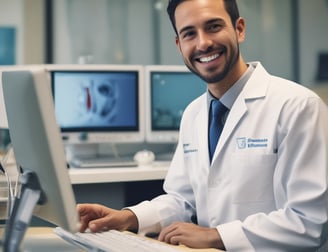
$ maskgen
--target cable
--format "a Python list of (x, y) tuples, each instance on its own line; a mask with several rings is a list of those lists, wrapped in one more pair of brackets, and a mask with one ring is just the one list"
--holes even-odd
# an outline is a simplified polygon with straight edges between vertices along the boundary
[(15, 187), (12, 186), (13, 182), (9, 172), (8, 171), (7, 166), (9, 157), (12, 155), (13, 155), (13, 150), (12, 146), (9, 145), (8, 147), (5, 155), (0, 162), (0, 172), (4, 174), (6, 178), (7, 185), (8, 191), (7, 212), (7, 218), (9, 218), (11, 214), (13, 206), (14, 200), (19, 190), (19, 178), (20, 172), (18, 172), (17, 177), (14, 182), (15, 182)]

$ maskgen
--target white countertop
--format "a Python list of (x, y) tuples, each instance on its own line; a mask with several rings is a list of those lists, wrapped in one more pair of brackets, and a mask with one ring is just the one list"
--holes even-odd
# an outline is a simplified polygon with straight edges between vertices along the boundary
[(70, 168), (68, 169), (72, 184), (104, 183), (115, 182), (143, 181), (150, 180), (160, 180), (165, 178), (169, 166), (169, 162), (155, 162), (150, 166), (128, 167), (122, 167), (114, 168), (116, 167), (106, 168)]

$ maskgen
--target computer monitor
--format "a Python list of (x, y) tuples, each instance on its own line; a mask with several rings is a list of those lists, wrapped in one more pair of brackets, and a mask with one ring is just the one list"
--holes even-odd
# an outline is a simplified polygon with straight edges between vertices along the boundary
[(45, 84), (48, 80), (48, 75), (44, 67), (36, 67), (29, 70), (22, 70), (6, 72), (2, 72), (2, 79), (3, 91), (11, 140), (15, 155), (17, 165), (20, 169), (22, 173), (21, 180), (21, 193), (15, 201), (14, 207), (11, 215), (6, 224), (5, 237), (2, 245), (5, 251), (14, 251), (19, 245), (29, 224), (32, 214), (72, 232), (77, 231), (79, 222), (75, 199), (67, 169), (64, 148), (54, 111), (54, 106), (50, 86)]
[(144, 141), (144, 94), (143, 67), (139, 65), (47, 65), (46, 69), (49, 74), (50, 83), (52, 90), (54, 100), (56, 117), (63, 139), (66, 144), (96, 143), (123, 143), (140, 142)]
[(176, 143), (178, 140), (178, 135), (182, 113), (188, 104), (206, 91), (207, 87), (206, 83), (197, 76), (189, 71), (184, 65), (152, 65), (145, 68), (146, 90), (146, 141), (154, 143)]

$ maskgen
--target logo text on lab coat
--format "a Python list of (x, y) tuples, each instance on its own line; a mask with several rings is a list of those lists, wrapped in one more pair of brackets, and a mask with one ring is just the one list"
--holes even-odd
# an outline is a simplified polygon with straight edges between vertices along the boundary
[(268, 139), (266, 138), (253, 138), (239, 137), (241, 138), (237, 138), (237, 145), (238, 149), (255, 148), (264, 148), (268, 147)]
[(191, 148), (190, 149), (190, 145), (188, 142), (187, 144), (183, 144), (184, 153), (198, 152), (197, 151), (199, 150)]

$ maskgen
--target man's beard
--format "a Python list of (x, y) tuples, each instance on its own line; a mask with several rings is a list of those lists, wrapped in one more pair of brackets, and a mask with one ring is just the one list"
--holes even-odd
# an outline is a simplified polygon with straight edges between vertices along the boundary
[(223, 71), (222, 71), (218, 74), (214, 74), (214, 71), (215, 73), (216, 69), (211, 70), (213, 71), (213, 74), (209, 73), (210, 74), (201, 74), (201, 73), (197, 71), (197, 69), (192, 67), (186, 60), (184, 60), (185, 64), (190, 71), (198, 76), (207, 83), (216, 83), (222, 81), (228, 74), (233, 67), (234, 66), (235, 66), (238, 60), (240, 53), (239, 46), (237, 46), (237, 53), (233, 55), (230, 59), (225, 65)]

